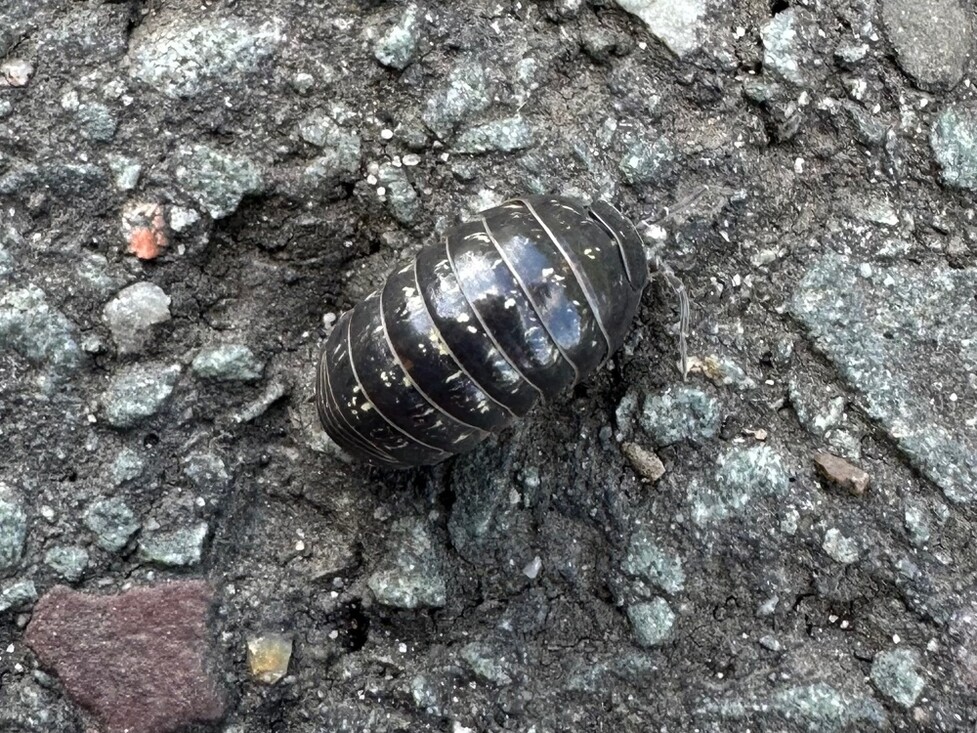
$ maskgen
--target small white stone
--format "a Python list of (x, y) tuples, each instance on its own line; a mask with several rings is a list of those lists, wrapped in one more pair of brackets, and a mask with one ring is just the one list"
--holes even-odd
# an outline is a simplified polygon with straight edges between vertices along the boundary
[(530, 579), (535, 579), (539, 574), (542, 568), (542, 559), (537, 555), (534, 559), (523, 568), (523, 574)]

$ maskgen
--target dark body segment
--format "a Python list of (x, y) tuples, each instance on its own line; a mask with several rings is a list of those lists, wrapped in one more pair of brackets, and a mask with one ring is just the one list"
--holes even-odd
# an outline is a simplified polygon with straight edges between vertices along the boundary
[(439, 241), (422, 248), (413, 261), (389, 275), (383, 287), (341, 317), (322, 350), (316, 383), (317, 405), (322, 425), (341, 448), (375, 465), (398, 467), (432, 464), (469, 449), (529, 411), (540, 398), (551, 398), (587, 377), (622, 344), (636, 312), (648, 277), (643, 244), (632, 224), (611, 206), (599, 201), (590, 206), (556, 196), (527, 196), (484, 211), (476, 221), (454, 227)]
[(415, 270), (421, 294), (434, 325), (456, 360), (471, 378), (497, 403), (515, 417), (521, 417), (529, 411), (541, 394), (513, 365), (486, 330), (477, 313), (463, 293), (444, 248), (429, 247), (422, 250), (417, 257)]
[[(616, 236), (616, 230), (609, 232), (589, 210), (570, 200), (553, 197), (541, 197), (528, 202), (536, 216), (574, 265), (579, 281), (595, 311), (612, 351), (620, 346), (630, 325), (640, 292), (645, 283), (643, 279), (636, 293), (628, 277), (627, 259), (633, 256), (630, 246), (626, 249)], [(643, 261), (643, 248), (637, 251)], [(647, 277), (647, 265), (643, 271)], [(632, 226), (621, 218), (632, 230)]]
[(489, 434), (457, 420), (422, 394), (391, 351), (385, 331), (385, 325), (380, 313), (380, 292), (374, 292), (350, 313), (350, 356), (360, 383), (366, 396), (382, 416), (421, 442), (439, 449), (456, 453), (469, 450)]
[(481, 430), (495, 432), (507, 426), (515, 416), (492, 399), (461, 367), (440, 333), (420, 292), (415, 274), (415, 264), (411, 264), (390, 275), (382, 291), (381, 314), (390, 346), (416, 385), (441, 408), (458, 420)]
[(502, 258), (485, 229), (484, 222), (474, 222), (456, 227), (446, 238), (448, 256), (459, 285), (484, 326), (516, 369), (547, 398), (553, 398), (575, 382), (575, 371), (552, 340), (515, 277)]
[(577, 377), (575, 382), (598, 366), (607, 354), (607, 341), (581, 282), (579, 269), (561, 250), (544, 225), (525, 202), (516, 199), (484, 214), (485, 227), (549, 334), (564, 356), (575, 368)]
[(372, 446), (363, 438), (341, 417), (329, 378), (331, 356), (336, 348), (342, 348), (342, 342), (337, 343), (339, 333), (334, 329), (322, 351), (317, 372), (316, 391), (317, 408), (322, 425), (337, 444), (352, 455), (362, 460), (379, 465), (397, 464), (395, 459)]
[(395, 461), (408, 465), (422, 465), (439, 461), (448, 456), (448, 452), (423, 443), (391, 423), (379, 412), (366, 395), (358, 378), (349, 353), (350, 325), (353, 316), (351, 311), (342, 317), (337, 325), (339, 331), (335, 350), (328, 355), (328, 377), (339, 416), (364, 440), (375, 450), (392, 457)]

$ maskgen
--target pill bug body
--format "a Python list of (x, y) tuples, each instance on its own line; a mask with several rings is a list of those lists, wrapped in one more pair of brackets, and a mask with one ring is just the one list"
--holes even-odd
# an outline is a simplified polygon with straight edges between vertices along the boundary
[(476, 220), (450, 229), (442, 240), (423, 247), (413, 260), (390, 274), (382, 287), (340, 317), (321, 351), (316, 380), (316, 401), (320, 419), (329, 436), (351, 455), (377, 465), (397, 468), (433, 464), (467, 450), (527, 413), (540, 399), (550, 399), (581, 381), (621, 346), (636, 312), (649, 274), (641, 240), (632, 224), (610, 205), (600, 201), (588, 206), (568, 198), (529, 195), (482, 212)]

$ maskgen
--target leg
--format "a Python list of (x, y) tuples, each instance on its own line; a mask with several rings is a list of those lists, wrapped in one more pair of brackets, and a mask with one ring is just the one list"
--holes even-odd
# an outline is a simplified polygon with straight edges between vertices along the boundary
[(661, 277), (669, 286), (677, 298), (679, 303), (680, 320), (678, 325), (679, 331), (679, 347), (681, 368), (683, 381), (687, 381), (688, 371), (688, 359), (687, 338), (690, 315), (690, 309), (689, 298), (685, 287), (681, 280), (674, 272), (659, 256), (655, 255), (649, 259), (649, 268), (653, 277)]

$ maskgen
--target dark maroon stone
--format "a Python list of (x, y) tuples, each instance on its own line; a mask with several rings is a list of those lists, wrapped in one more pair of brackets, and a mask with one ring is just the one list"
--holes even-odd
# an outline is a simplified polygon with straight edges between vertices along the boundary
[(60, 585), (52, 589), (36, 605), (25, 638), (43, 665), (59, 677), (72, 699), (90, 711), (104, 724), (109, 733), (168, 733), (192, 722), (220, 720), (224, 711), (224, 699), (211, 666), (213, 658), (208, 620), (213, 599), (212, 589), (204, 581), (178, 581), (107, 596), (85, 594)]

